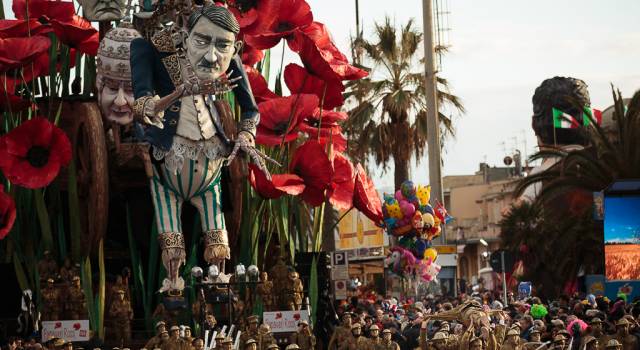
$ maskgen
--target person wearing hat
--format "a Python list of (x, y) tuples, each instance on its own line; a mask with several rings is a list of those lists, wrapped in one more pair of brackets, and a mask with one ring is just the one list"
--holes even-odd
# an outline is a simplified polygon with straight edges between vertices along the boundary
[(190, 343), (186, 341), (180, 337), (180, 326), (171, 326), (169, 333), (170, 337), (167, 348), (171, 350), (190, 350)]
[(182, 326), (182, 331), (183, 333), (181, 338), (189, 344), (190, 344), (193, 342), (194, 338), (192, 337), (191, 330), (190, 326)]
[(398, 344), (392, 340), (392, 334), (390, 329), (386, 328), (382, 331), (382, 340), (381, 345), (376, 346), (376, 349), (383, 350), (400, 350), (400, 348)]
[(352, 325), (352, 333), (353, 337), (349, 346), (350, 349), (361, 349), (365, 347), (368, 341), (368, 339), (362, 335), (362, 325), (358, 322), (357, 322)]
[(541, 348), (538, 350), (546, 350), (546, 345), (545, 345), (541, 347), (542, 343), (541, 338), (542, 335), (540, 329), (537, 327), (535, 327), (531, 330), (530, 335), (530, 341), (523, 344), (523, 349), (526, 350), (535, 350), (539, 348)]
[(233, 350), (233, 341), (231, 337), (225, 337), (221, 342), (220, 350)]
[(474, 336), (472, 336), (469, 341), (469, 350), (483, 350), (485, 347), (485, 343), (482, 338)]
[(74, 346), (72, 342), (65, 342), (62, 348), (64, 350), (73, 350), (74, 348)]
[(518, 350), (522, 348), (521, 343), (520, 333), (517, 327), (514, 327), (509, 330), (506, 335), (506, 338), (501, 348), (501, 350)]
[(72, 276), (72, 283), (70, 287), (67, 291), (67, 295), (65, 299), (65, 307), (68, 319), (72, 320), (76, 320), (85, 319), (87, 315), (87, 306), (84, 291), (81, 286), (81, 282), (79, 276)]
[(257, 346), (257, 342), (254, 339), (250, 338), (245, 342), (243, 350), (258, 350)]
[(113, 323), (114, 337), (117, 344), (129, 344), (131, 337), (131, 328), (130, 323), (133, 318), (133, 310), (129, 301), (125, 299), (125, 295), (124, 290), (119, 290), (116, 299), (111, 304), (109, 308), (109, 315)]
[(610, 350), (622, 350), (623, 348), (622, 344), (615, 339), (612, 339), (607, 342), (605, 349)]
[(254, 340), (259, 338), (259, 317), (256, 315), (252, 315), (248, 317), (247, 316), (246, 321), (248, 325), (246, 331), (241, 334), (239, 348), (243, 350), (246, 343), (250, 338)]
[(561, 334), (557, 334), (553, 337), (553, 341), (551, 345), (551, 349), (556, 350), (562, 350), (565, 348), (566, 342), (566, 338)]
[(604, 350), (605, 347), (610, 338), (604, 331), (603, 327), (604, 325), (602, 321), (599, 317), (593, 317), (589, 322), (589, 327), (590, 331), (589, 331), (588, 335), (592, 336), (598, 340), (599, 350)]
[[(432, 348), (436, 350), (446, 350), (450, 348), (448, 342), (448, 335), (443, 332), (439, 331), (434, 334), (434, 335), (430, 342)], [(425, 335), (426, 337), (426, 333), (425, 331)]]
[(54, 285), (54, 279), (49, 277), (46, 281), (46, 287), (41, 289), (42, 307), (41, 317), (42, 321), (56, 321), (61, 319), (62, 313), (61, 307), (62, 303), (60, 290)]
[(582, 350), (599, 350), (599, 346), (597, 338), (594, 337), (590, 335), (589, 335), (582, 337), (580, 348)]
[(363, 349), (370, 350), (374, 350), (378, 348), (378, 347), (382, 345), (382, 340), (379, 336), (380, 332), (380, 330), (377, 324), (374, 324), (369, 327), (369, 338), (365, 348)]
[(191, 343), (192, 349), (195, 350), (204, 350), (204, 343), (203, 339), (198, 338), (194, 338)]
[(352, 315), (349, 311), (342, 314), (342, 322), (341, 326), (336, 327), (332, 336), (329, 342), (328, 350), (336, 350), (345, 348), (348, 344), (352, 342), (353, 335), (351, 331), (352, 321)]
[(625, 317), (621, 317), (616, 323), (616, 334), (612, 337), (615, 339), (622, 345), (622, 350), (638, 350), (638, 340), (635, 336), (630, 333), (630, 328), (631, 324)]
[(267, 346), (266, 350), (271, 350), (275, 349), (279, 350), (280, 348), (277, 343), (272, 343)]
[(215, 338), (215, 345), (214, 349), (219, 350), (217, 349), (222, 349), (222, 344), (225, 338), (225, 336), (221, 333), (217, 333), (216, 337)]
[(315, 349), (316, 343), (316, 338), (313, 334), (311, 328), (306, 320), (301, 320), (298, 324), (298, 330), (292, 334), (289, 340), (289, 344), (297, 344), (300, 349), (307, 350)]
[(287, 350), (297, 350), (301, 348), (296, 344), (289, 344), (291, 345), (286, 345), (288, 346), (284, 349)]
[(271, 332), (271, 327), (267, 324), (265, 323), (259, 326), (259, 336), (257, 340), (258, 344), (258, 349), (261, 350), (265, 350), (267, 349), (269, 345), (276, 343), (276, 341)]
[(158, 348), (161, 342), (161, 333), (165, 331), (166, 331), (166, 323), (163, 321), (158, 321), (155, 326), (155, 329), (156, 335), (149, 339), (149, 341), (145, 344), (145, 348), (148, 349), (153, 349)]

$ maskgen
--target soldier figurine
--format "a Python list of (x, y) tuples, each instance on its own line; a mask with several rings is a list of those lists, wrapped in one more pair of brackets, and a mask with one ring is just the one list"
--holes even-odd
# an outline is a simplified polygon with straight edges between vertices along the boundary
[(312, 332), (311, 328), (307, 321), (303, 320), (298, 323), (298, 331), (291, 335), (290, 342), (292, 344), (297, 344), (301, 350), (308, 350), (315, 349), (316, 343), (316, 339)]
[(160, 321), (158, 322), (157, 322), (155, 327), (156, 335), (154, 336), (146, 343), (145, 348), (148, 349), (152, 349), (159, 348), (162, 340), (161, 341), (161, 336), (162, 332), (166, 331), (166, 325), (164, 321)]
[(379, 327), (375, 324), (373, 324), (369, 329), (370, 338), (368, 340), (367, 347), (366, 345), (365, 349), (370, 350), (376, 350), (378, 346), (382, 345), (382, 340), (379, 336)]
[(285, 263), (283, 255), (279, 255), (276, 264), (270, 269), (269, 273), (272, 277), (273, 281), (273, 294), (275, 299), (274, 301), (275, 303), (274, 308), (278, 308), (281, 309), (286, 306), (286, 303), (284, 294), (285, 288), (287, 281), (288, 272), (288, 268)]
[(43, 253), (43, 258), (38, 262), (37, 267), (41, 282), (50, 278), (55, 279), (58, 273), (58, 266), (55, 260), (49, 251), (45, 250)]
[(68, 292), (68, 297), (65, 305), (67, 309), (68, 319), (72, 320), (76, 320), (85, 319), (87, 315), (87, 309), (86, 300), (83, 289), (80, 284), (80, 278), (77, 276), (72, 276), (72, 285)]
[(188, 350), (190, 347), (190, 343), (188, 343), (180, 337), (180, 327), (176, 326), (171, 326), (169, 333), (169, 340), (162, 348), (162, 350)]
[(581, 349), (588, 350), (599, 350), (599, 345), (598, 341), (595, 337), (588, 335), (582, 339), (582, 343), (580, 347)]
[(396, 342), (392, 341), (392, 335), (390, 330), (388, 329), (384, 329), (382, 333), (383, 337), (382, 340), (382, 344), (376, 346), (376, 350), (400, 350), (399, 346)]
[(352, 342), (349, 347), (350, 350), (356, 350), (363, 349), (367, 346), (368, 340), (367, 338), (362, 335), (362, 325), (357, 322), (352, 325), (352, 332), (353, 338)]
[(271, 328), (267, 323), (260, 325), (259, 330), (259, 335), (257, 340), (258, 344), (258, 349), (260, 350), (264, 350), (268, 349), (268, 346), (272, 344), (276, 343), (276, 341), (271, 332)]
[(243, 350), (257, 350), (257, 342), (253, 339), (250, 338), (245, 342)]
[(195, 338), (192, 342), (192, 349), (195, 350), (204, 350), (204, 342), (203, 340), (199, 338)]
[(244, 349), (244, 346), (249, 339), (254, 339), (252, 340), (258, 339), (259, 335), (258, 326), (259, 322), (258, 317), (259, 316), (254, 315), (247, 317), (247, 322), (248, 326), (246, 330), (241, 334), (240, 339), (240, 349)]
[(520, 343), (521, 343), (520, 338), (520, 333), (517, 328), (511, 328), (507, 333), (506, 338), (501, 348), (501, 350), (521, 350), (522, 347)]
[(233, 341), (231, 337), (225, 337), (221, 342), (220, 350), (233, 350)]
[(73, 283), (72, 282), (73, 275), (73, 266), (70, 257), (67, 256), (63, 261), (63, 265), (60, 269), (59, 275), (62, 280), (63, 281), (69, 284)]
[(109, 316), (112, 318), (115, 338), (118, 344), (128, 344), (131, 338), (131, 333), (130, 322), (133, 318), (133, 311), (129, 302), (125, 298), (125, 293), (123, 289), (117, 292), (117, 298), (111, 305), (109, 309)]
[(213, 349), (219, 350), (217, 349), (222, 349), (222, 344), (225, 338), (223, 334), (222, 333), (218, 333), (215, 338), (215, 348)]
[(616, 326), (617, 333), (613, 336), (618, 342), (622, 344), (622, 350), (634, 350), (638, 349), (638, 340), (635, 335), (630, 334), (630, 322), (624, 317), (617, 321)]
[(290, 271), (288, 275), (288, 279), (286, 287), (286, 305), (288, 310), (296, 311), (301, 309), (304, 288), (302, 282), (299, 277), (298, 273), (295, 271)]
[(191, 332), (191, 328), (188, 326), (184, 326), (184, 330), (183, 328), (184, 333), (182, 338), (189, 344), (191, 344), (192, 343), (194, 339), (192, 336)]
[(54, 284), (53, 278), (48, 278), (46, 287), (41, 290), (43, 304), (42, 317), (41, 317), (43, 321), (53, 321), (60, 320), (61, 312), (61, 300), (60, 293), (58, 289)]
[(337, 350), (345, 348), (350, 343), (353, 336), (351, 332), (352, 318), (352, 314), (346, 311), (342, 316), (342, 325), (335, 328), (334, 332), (330, 340), (328, 348), (330, 350)]
[(261, 299), (264, 311), (274, 311), (274, 283), (268, 279), (268, 275), (267, 272), (262, 272), (260, 276), (261, 283), (256, 286), (256, 292)]

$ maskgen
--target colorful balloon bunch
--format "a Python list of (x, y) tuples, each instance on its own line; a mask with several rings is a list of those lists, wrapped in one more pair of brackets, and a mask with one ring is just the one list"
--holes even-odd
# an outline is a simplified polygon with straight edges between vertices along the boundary
[(447, 223), (451, 218), (442, 204), (438, 202), (435, 208), (430, 205), (430, 186), (415, 185), (411, 180), (402, 183), (401, 188), (392, 196), (385, 193), (384, 197), (383, 212), (385, 225), (388, 233), (399, 238), (399, 244), (404, 248), (410, 250), (417, 260), (429, 259), (433, 262), (437, 259), (437, 251), (431, 247), (431, 240), (441, 234), (441, 222)]
[(399, 246), (390, 248), (390, 252), (385, 261), (385, 266), (389, 269), (392, 274), (405, 278), (419, 278), (426, 282), (433, 280), (440, 271), (441, 267), (433, 262), (435, 260), (429, 259), (416, 259), (412, 252)]

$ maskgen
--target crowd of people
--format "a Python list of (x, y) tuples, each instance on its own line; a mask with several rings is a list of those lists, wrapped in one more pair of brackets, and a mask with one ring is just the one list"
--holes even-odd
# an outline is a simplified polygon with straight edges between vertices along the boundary
[(468, 350), (545, 350), (549, 349), (564, 350), (640, 350), (640, 298), (628, 301), (623, 293), (614, 301), (602, 296), (586, 295), (563, 296), (552, 302), (544, 302), (536, 297), (524, 298), (519, 301), (512, 300), (506, 305), (489, 292), (475, 297), (443, 298), (426, 297), (419, 301), (399, 302), (392, 298), (381, 300), (356, 298), (337, 307), (342, 324), (336, 328), (329, 345), (329, 349), (375, 349)]
[[(336, 310), (338, 322), (330, 339), (321, 339), (317, 342), (308, 323), (300, 322), (298, 332), (291, 335), (289, 345), (275, 342), (267, 324), (261, 324), (257, 316), (250, 317), (239, 341), (217, 333), (214, 349), (232, 350), (303, 349), (326, 348), (333, 350), (403, 350), (407, 349), (436, 350), (640, 350), (640, 297), (629, 301), (623, 293), (614, 301), (602, 296), (586, 295), (563, 296), (551, 302), (544, 302), (538, 297), (529, 297), (518, 301), (512, 300), (506, 305), (490, 293), (469, 297), (445, 298), (428, 296), (419, 300), (408, 300), (400, 302), (394, 298), (354, 298), (339, 305)], [(203, 350), (206, 342), (201, 338), (193, 337), (190, 328), (165, 325), (162, 321), (156, 325), (156, 335), (146, 343), (144, 349), (179, 350)], [(73, 350), (74, 344), (57, 338), (40, 344), (34, 338), (28, 339), (11, 338), (1, 350)]]

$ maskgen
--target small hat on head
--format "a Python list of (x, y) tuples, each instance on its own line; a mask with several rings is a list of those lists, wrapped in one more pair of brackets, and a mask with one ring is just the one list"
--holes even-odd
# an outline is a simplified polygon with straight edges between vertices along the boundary
[(374, 324), (370, 326), (369, 330), (371, 331), (375, 330), (379, 331), (379, 327), (375, 324)]
[(233, 343), (233, 341), (231, 337), (226, 337), (222, 340), (221, 344), (228, 344)]
[(591, 324), (601, 324), (602, 322), (601, 318), (595, 317), (588, 323)]
[(247, 317), (247, 321), (250, 323), (259, 323), (259, 319), (258, 316), (254, 315), (250, 315), (252, 316)]
[(298, 324), (298, 326), (309, 326), (308, 322), (305, 320), (301, 320)]
[(251, 339), (249, 339), (245, 342), (245, 346), (251, 344), (256, 344), (256, 341), (255, 340), (250, 338)]
[(351, 329), (361, 329), (362, 327), (363, 326), (359, 323), (357, 322), (353, 324), (352, 323)]
[(507, 336), (519, 336), (520, 334), (517, 329), (516, 329), (513, 328), (508, 331)]
[(447, 340), (447, 337), (445, 333), (441, 332), (436, 332), (432, 340), (436, 341), (437, 340)]
[(382, 335), (383, 334), (391, 333), (390, 329), (386, 328), (382, 331)]
[(622, 346), (616, 339), (612, 339), (608, 341), (605, 348), (621, 348)]
[(616, 326), (628, 326), (630, 324), (629, 322), (626, 318), (622, 318), (616, 322)]

